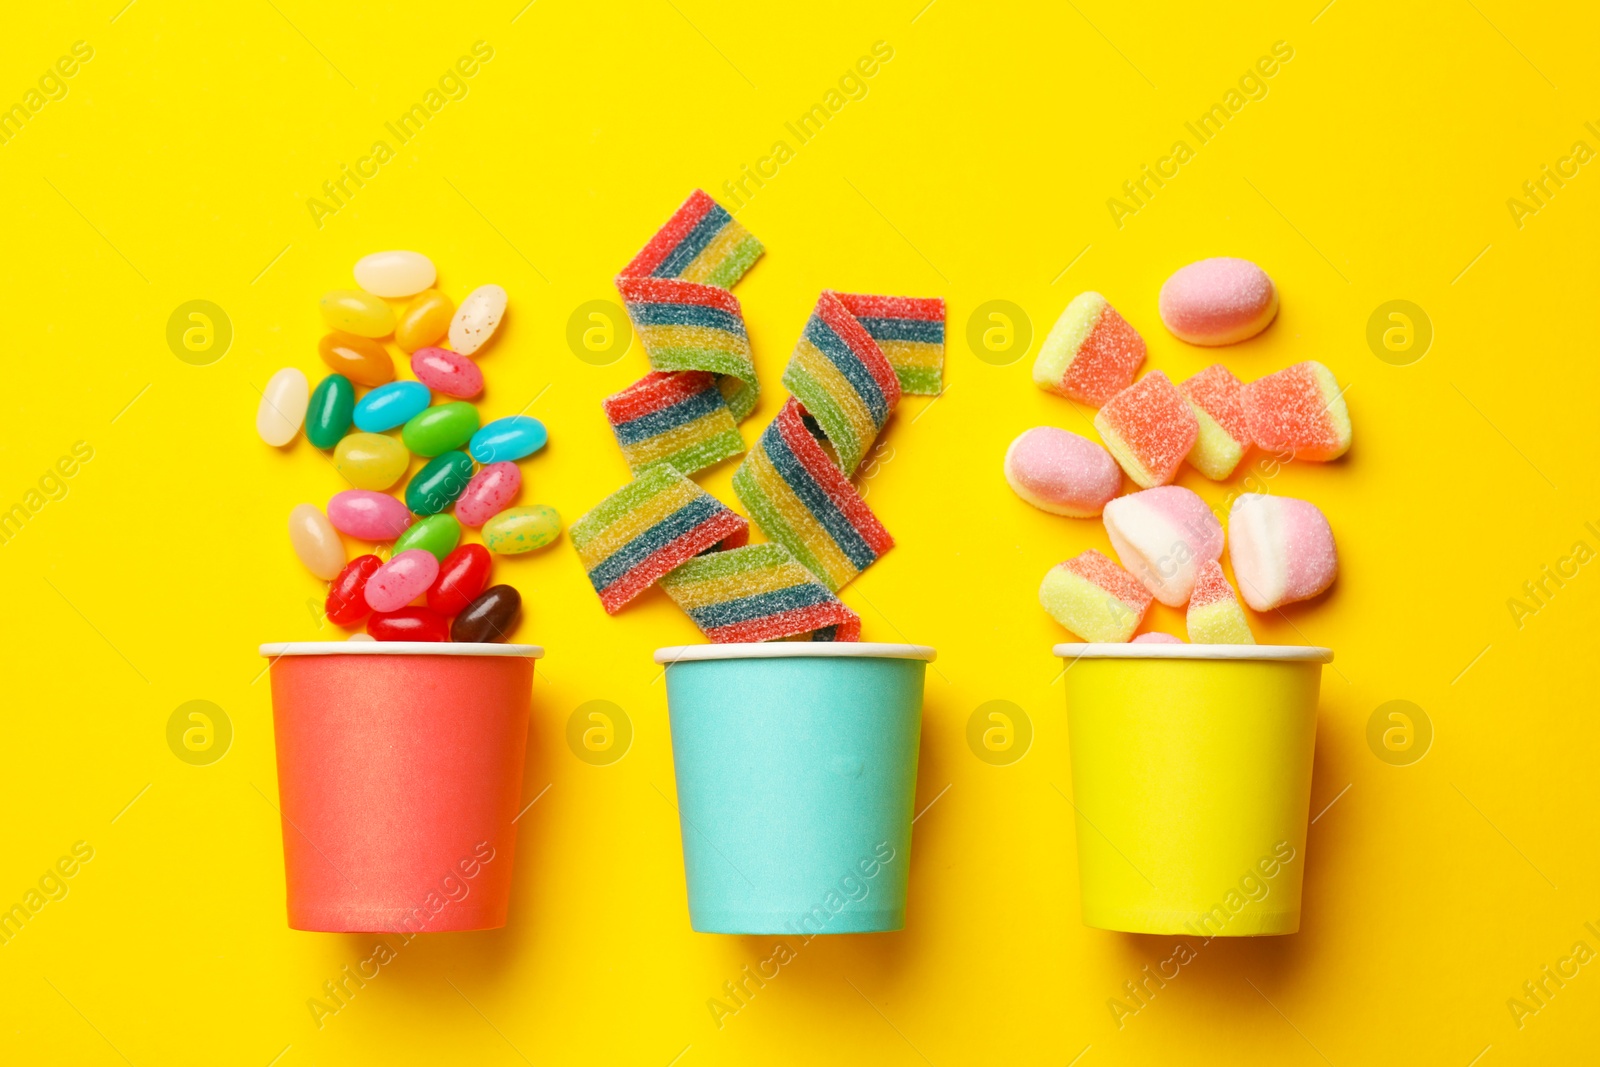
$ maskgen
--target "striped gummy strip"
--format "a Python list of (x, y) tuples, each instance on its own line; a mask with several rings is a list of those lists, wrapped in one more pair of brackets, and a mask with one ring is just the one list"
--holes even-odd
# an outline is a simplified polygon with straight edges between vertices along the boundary
[(661, 580), (663, 588), (713, 642), (758, 642), (807, 634), (819, 640), (856, 641), (860, 635), (860, 618), (821, 583), (780, 544), (766, 543), (706, 554), (682, 564)]
[(623, 277), (675, 278), (730, 290), (763, 252), (763, 246), (702, 190), (696, 189), (621, 273)]
[(653, 372), (625, 390), (606, 399), (602, 404), (629, 466), (636, 475), (657, 464), (665, 464), (687, 474), (744, 452), (744, 445), (732, 415), (722, 397), (713, 374), (702, 371)]
[(942, 298), (914, 298), (836, 293), (837, 298), (875, 341), (895, 371), (903, 394), (936, 395), (941, 391), (945, 333), (945, 304)]

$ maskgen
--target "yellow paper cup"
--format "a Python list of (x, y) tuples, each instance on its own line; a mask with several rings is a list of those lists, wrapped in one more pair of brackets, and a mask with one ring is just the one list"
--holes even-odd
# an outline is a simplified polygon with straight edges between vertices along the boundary
[(1066, 661), (1065, 681), (1083, 920), (1087, 926), (1120, 931), (1205, 937), (1283, 934), (1298, 931), (1321, 664), (1332, 661), (1331, 650), (1315, 647), (1176, 644), (1060, 644), (1053, 651)]

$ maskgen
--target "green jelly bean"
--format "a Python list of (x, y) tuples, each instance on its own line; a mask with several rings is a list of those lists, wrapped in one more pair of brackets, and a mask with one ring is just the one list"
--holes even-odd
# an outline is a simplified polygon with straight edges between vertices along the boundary
[(404, 495), (407, 508), (417, 516), (431, 515), (445, 510), (460, 496), (473, 476), (473, 462), (465, 452), (447, 451), (430, 460), (408, 481)]
[(454, 516), (449, 514), (435, 514), (422, 519), (412, 525), (395, 541), (391, 557), (409, 549), (424, 549), (441, 561), (457, 547), (462, 529)]
[(429, 407), (406, 423), (402, 430), (402, 439), (409, 450), (418, 456), (433, 457), (466, 444), (479, 427), (478, 411), (473, 404), (460, 401)]
[(504, 510), (492, 518), (481, 529), (490, 552), (502, 555), (517, 554), (541, 548), (553, 542), (560, 534), (563, 522), (555, 509), (544, 505), (535, 505)]
[(318, 384), (310, 399), (305, 418), (305, 431), (307, 439), (317, 448), (326, 449), (334, 447), (349, 429), (352, 421), (355, 398), (354, 385), (345, 376), (336, 373), (329, 375)]

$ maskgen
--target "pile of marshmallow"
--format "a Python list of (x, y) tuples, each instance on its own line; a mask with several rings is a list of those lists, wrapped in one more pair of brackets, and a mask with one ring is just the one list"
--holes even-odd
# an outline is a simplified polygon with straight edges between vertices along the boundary
[[(1101, 516), (1122, 566), (1091, 549), (1050, 569), (1039, 590), (1042, 606), (1062, 625), (1089, 642), (1180, 642), (1174, 635), (1156, 632), (1134, 637), (1153, 599), (1186, 611), (1189, 639), (1195, 643), (1254, 644), (1249, 622), (1219, 563), (1225, 543), (1243, 601), (1258, 613), (1317, 596), (1334, 583), (1338, 558), (1330, 526), (1319, 508), (1304, 500), (1250, 492), (1233, 497), (1227, 536), (1212, 509), (1193, 491), (1173, 484), (1184, 461), (1210, 480), (1226, 481), (1253, 447), (1300, 461), (1334, 461), (1348, 450), (1353, 432), (1341, 389), (1328, 367), (1308, 360), (1245, 384), (1219, 362), (1175, 386), (1159, 369), (1133, 380), (1146, 355), (1145, 341), (1100, 294), (1088, 291), (1070, 302), (1045, 340), (1032, 373), (1040, 388), (1100, 408), (1093, 421), (1105, 445), (1055, 427), (1031, 428), (1011, 443), (1004, 462), (1006, 480), (1022, 499), (1045, 511), (1072, 517)], [(1264, 271), (1246, 259), (1214, 258), (1188, 265), (1169, 278), (1160, 292), (1159, 313), (1166, 328), (1185, 343), (1208, 346), (1229, 345), (1258, 334), (1274, 319), (1279, 304), (1276, 288)], [(1124, 472), (1141, 490), (1121, 496)]]

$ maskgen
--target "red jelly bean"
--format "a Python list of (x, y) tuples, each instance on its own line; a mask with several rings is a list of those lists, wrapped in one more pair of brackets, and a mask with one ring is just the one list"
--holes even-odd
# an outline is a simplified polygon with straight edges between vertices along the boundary
[(449, 624), (446, 618), (427, 608), (406, 607), (389, 612), (373, 614), (367, 624), (367, 633), (377, 641), (401, 641), (444, 642), (448, 640)]
[(340, 626), (352, 626), (368, 615), (371, 609), (363, 595), (367, 581), (383, 562), (376, 554), (366, 554), (350, 560), (332, 581), (326, 600), (325, 609), (328, 620)]
[(491, 555), (483, 545), (474, 543), (460, 545), (447, 556), (441, 565), (437, 579), (427, 592), (427, 604), (430, 609), (446, 617), (457, 615), (482, 592), (487, 582), (491, 566)]

